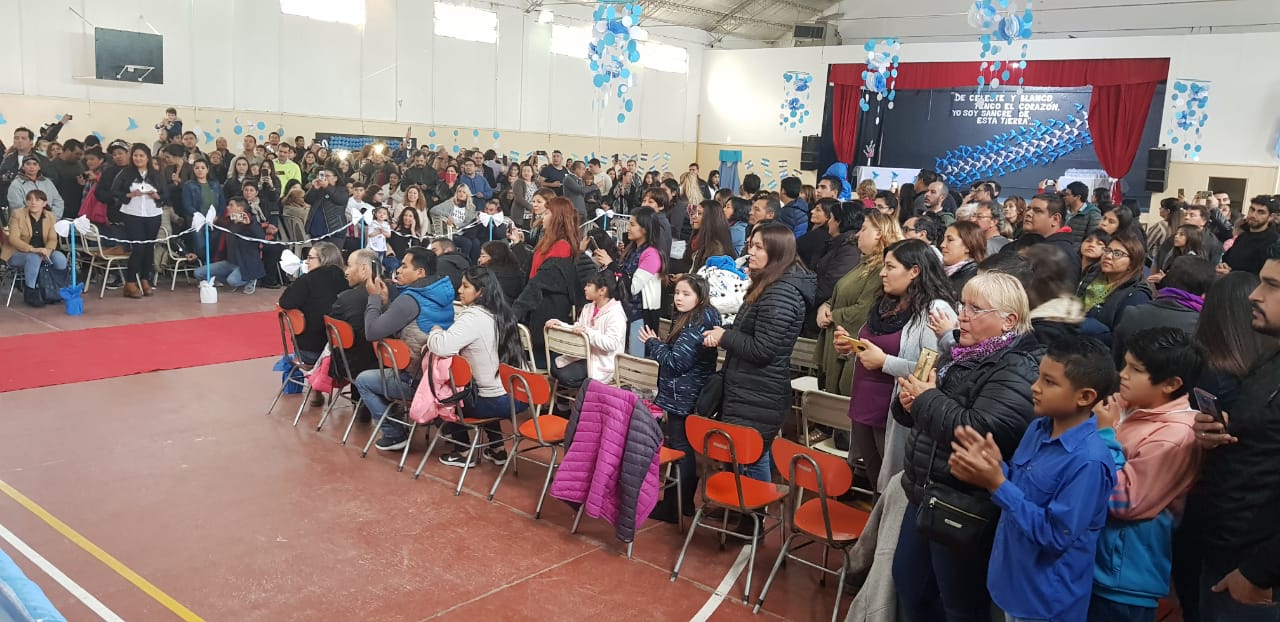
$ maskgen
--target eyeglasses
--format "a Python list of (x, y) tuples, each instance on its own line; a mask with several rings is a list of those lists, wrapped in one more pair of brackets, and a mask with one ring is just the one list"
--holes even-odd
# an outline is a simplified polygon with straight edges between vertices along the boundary
[(1126, 258), (1131, 257), (1129, 253), (1122, 250), (1107, 248), (1102, 251), (1103, 256), (1111, 256), (1117, 258)]
[[(973, 317), (996, 312), (1000, 312), (1000, 310), (992, 308), (990, 309), (983, 309), (967, 303), (961, 303), (959, 307), (959, 315)], [(1007, 313), (1001, 312), (1002, 314), (1007, 315)]]
[(314, 261), (318, 261), (321, 259), (317, 256), (313, 255), (309, 255), (305, 258), (307, 261), (316, 260)]

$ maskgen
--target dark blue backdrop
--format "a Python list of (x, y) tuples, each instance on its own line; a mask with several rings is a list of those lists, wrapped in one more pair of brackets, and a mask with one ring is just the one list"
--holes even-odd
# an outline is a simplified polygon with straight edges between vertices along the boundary
[[(875, 101), (871, 110), (859, 115), (857, 165), (867, 164), (864, 149), (869, 141), (879, 138), (879, 151), (871, 165), (892, 167), (937, 169), (938, 158), (961, 147), (979, 147), (996, 137), (1035, 124), (1069, 123), (1068, 115), (1079, 116), (1079, 109), (1087, 111), (1091, 89), (1085, 88), (1025, 88), (1023, 97), (1017, 97), (1017, 89), (982, 89), (982, 96), (1003, 95), (1003, 99), (982, 97), (980, 102), (973, 101), (978, 89), (903, 90), (897, 91), (893, 110), (882, 109), (877, 127)], [(1054, 161), (1042, 164), (1043, 158), (1022, 158), (1029, 166), (1016, 171), (1001, 170), (998, 166), (981, 167), (978, 156), (973, 158), (974, 164), (1002, 185), (1002, 196), (1016, 195), (1031, 196), (1042, 179), (1056, 179), (1070, 168), (1101, 169), (1091, 145), (1084, 144), (1082, 148), (1066, 153)], [(1157, 146), (1165, 90), (1162, 83), (1157, 87), (1134, 164), (1124, 181), (1125, 197), (1137, 199), (1145, 210), (1151, 194), (1143, 189), (1148, 148)], [(1019, 160), (1018, 154), (1004, 148), (993, 158), (997, 162)], [(823, 135), (830, 136), (830, 119), (826, 114)], [(1060, 141), (1052, 139), (1047, 141), (1051, 146)]]

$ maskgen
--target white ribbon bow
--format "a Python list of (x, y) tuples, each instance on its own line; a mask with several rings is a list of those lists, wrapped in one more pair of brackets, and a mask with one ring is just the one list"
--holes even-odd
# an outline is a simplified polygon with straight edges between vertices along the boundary
[(493, 225), (497, 226), (503, 224), (505, 221), (504, 215), (500, 213), (496, 214), (482, 213), (477, 215), (478, 220), (485, 226)]

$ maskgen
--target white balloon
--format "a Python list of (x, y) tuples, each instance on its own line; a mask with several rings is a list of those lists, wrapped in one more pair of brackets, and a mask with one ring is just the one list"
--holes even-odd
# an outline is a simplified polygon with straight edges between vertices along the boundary
[(633, 18), (629, 15), (625, 15), (621, 21), (623, 25), (629, 28), (633, 25)]
[(81, 215), (72, 221), (75, 228), (80, 234), (89, 234), (91, 222), (87, 216)]
[(991, 85), (994, 89), (994, 87), (998, 87), (1000, 86), (1000, 82), (999, 78), (993, 78), (991, 81)]
[(600, 21), (602, 22), (596, 22), (594, 26), (594, 30), (599, 33), (603, 33), (607, 28), (606, 22)]

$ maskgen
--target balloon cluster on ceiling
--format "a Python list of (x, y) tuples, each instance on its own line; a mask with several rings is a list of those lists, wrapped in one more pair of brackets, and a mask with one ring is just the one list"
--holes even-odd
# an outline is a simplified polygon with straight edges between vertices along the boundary
[[(892, 38), (886, 39), (872, 39), (863, 44), (867, 55), (867, 66), (861, 75), (867, 92), (858, 105), (864, 113), (870, 109), (870, 94), (875, 93), (877, 101), (888, 100), (886, 105), (888, 109), (893, 109), (896, 96), (896, 83), (898, 75), (899, 57), (901, 42)], [(877, 112), (877, 125), (880, 120)]]
[(615, 94), (623, 109), (617, 116), (617, 123), (624, 123), (627, 114), (634, 111), (634, 101), (631, 95), (634, 85), (634, 74), (630, 66), (641, 59), (637, 43), (638, 25), (643, 9), (639, 3), (612, 3), (600, 2), (593, 13), (592, 39), (589, 45), (589, 66), (593, 74), (593, 83), (598, 92), (601, 107), (608, 107), (611, 96)]
[[(1018, 74), (1027, 67), (1027, 42), (1033, 35), (1034, 16), (1032, 10), (1032, 0), (1027, 0), (1020, 11), (1018, 6), (1019, 0), (973, 0), (968, 12), (968, 24), (982, 33), (979, 38), (982, 48), (980, 69), (977, 81), (980, 88), (985, 86), (998, 87), (1002, 84), (1010, 85), (1016, 74), (1019, 88), (1025, 80)], [(1017, 59), (1007, 58), (1007, 54), (1014, 49), (1019, 41), (1023, 42)]]

